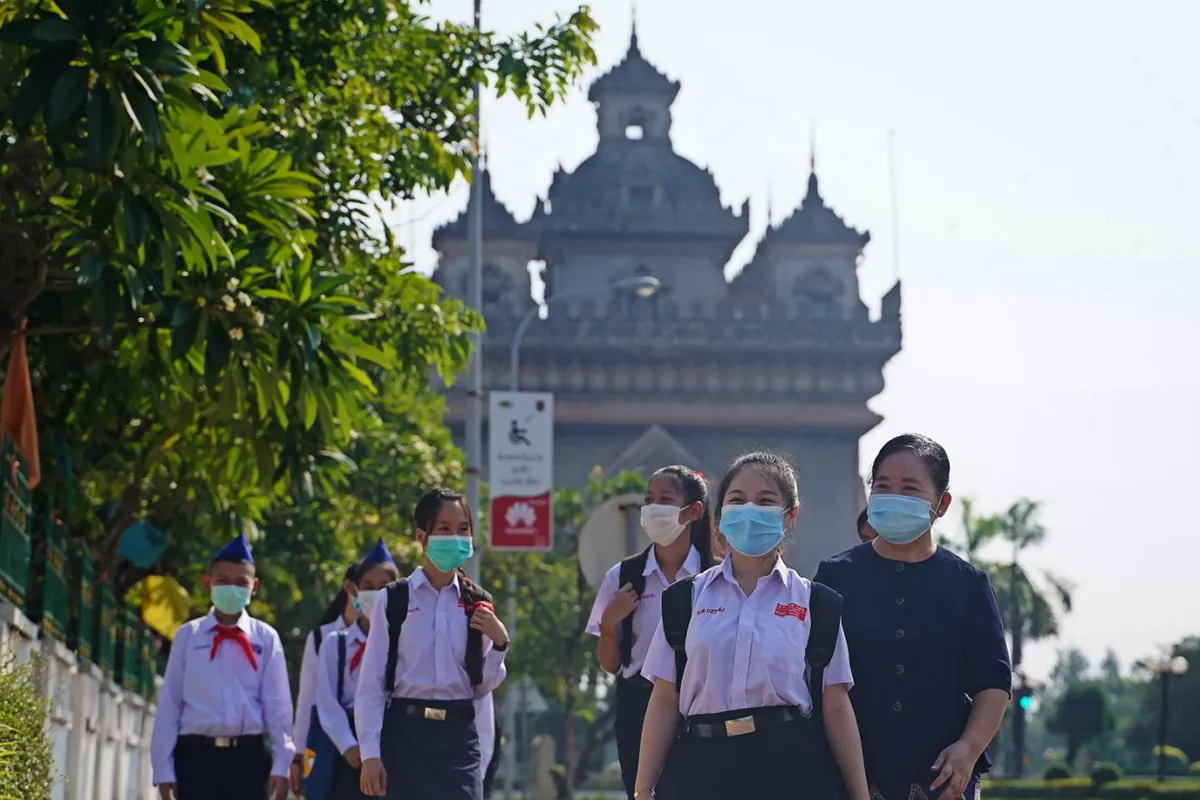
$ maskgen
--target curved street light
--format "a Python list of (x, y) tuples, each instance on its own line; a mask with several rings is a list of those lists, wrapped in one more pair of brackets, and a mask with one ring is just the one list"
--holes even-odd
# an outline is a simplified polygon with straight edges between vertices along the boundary
[[(514, 392), (519, 391), (519, 361), (521, 344), (528, 328), (538, 316), (541, 307), (535, 305), (519, 323), (513, 337), (510, 350), (510, 390)], [(661, 281), (653, 276), (634, 276), (619, 281), (606, 288), (619, 292), (631, 292), (639, 298), (646, 299), (658, 293), (662, 287)], [(544, 305), (548, 307), (555, 302), (575, 297), (603, 293), (603, 288), (583, 288), (555, 294), (545, 300)]]

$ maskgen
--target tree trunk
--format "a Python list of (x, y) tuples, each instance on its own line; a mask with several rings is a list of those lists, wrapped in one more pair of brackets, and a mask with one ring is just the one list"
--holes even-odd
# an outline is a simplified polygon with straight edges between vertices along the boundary
[(564, 749), (563, 762), (565, 769), (565, 786), (567, 798), (573, 798), (576, 782), (575, 777), (576, 751), (575, 716), (578, 688), (569, 681), (565, 692), (564, 703), (565, 725), (563, 745)]
[(1078, 740), (1074, 737), (1067, 737), (1067, 748), (1065, 764), (1073, 769), (1077, 760), (1080, 746)]

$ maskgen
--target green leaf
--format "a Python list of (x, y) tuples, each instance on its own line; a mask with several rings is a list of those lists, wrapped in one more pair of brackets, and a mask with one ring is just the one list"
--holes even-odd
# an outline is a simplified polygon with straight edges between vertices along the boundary
[(45, 117), (47, 126), (52, 130), (58, 130), (71, 121), (80, 111), (87, 93), (87, 83), (90, 70), (86, 67), (75, 66), (67, 69), (59, 78), (51, 91), (46, 108)]
[(32, 33), (39, 23), (36, 19), (19, 19), (0, 27), (0, 43), (31, 47), (38, 46), (38, 41), (33, 37)]
[(222, 370), (228, 365), (231, 348), (231, 340), (223, 324), (215, 319), (208, 327), (205, 360), (205, 369), (206, 381), (211, 389), (216, 386)]
[(77, 279), (80, 286), (89, 286), (95, 284), (102, 278), (107, 266), (107, 261), (100, 253), (93, 251), (84, 256)]
[(112, 192), (104, 192), (97, 197), (92, 210), (91, 227), (98, 236), (104, 234), (112, 223), (117, 205), (116, 195)]
[(80, 37), (80, 31), (73, 25), (60, 17), (53, 17), (41, 20), (31, 31), (31, 37), (41, 42), (50, 43), (77, 41)]
[(194, 314), (186, 321), (174, 328), (171, 338), (170, 358), (174, 361), (178, 361), (187, 355), (195, 342), (201, 318), (201, 314)]
[(94, 171), (104, 171), (110, 167), (114, 156), (119, 132), (117, 126), (116, 115), (107, 93), (99, 88), (93, 88), (89, 94), (88, 109), (88, 126), (87, 157), (90, 168)]
[(261, 54), (262, 50), (261, 40), (257, 32), (247, 22), (232, 14), (221, 11), (212, 11), (204, 14), (204, 19), (218, 30), (250, 46), (257, 54)]
[(150, 95), (142, 87), (131, 88), (122, 83), (121, 93), (133, 115), (136, 119), (140, 129), (151, 148), (157, 151), (161, 148), (161, 131), (159, 122), (157, 105)]
[(180, 301), (175, 306), (171, 316), (171, 324), (173, 328), (178, 328), (190, 322), (196, 315), (198, 310), (196, 306), (184, 301)]

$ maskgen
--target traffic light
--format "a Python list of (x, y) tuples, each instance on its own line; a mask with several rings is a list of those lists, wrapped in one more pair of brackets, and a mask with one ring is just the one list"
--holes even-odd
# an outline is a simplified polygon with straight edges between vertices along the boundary
[(1034, 690), (1033, 684), (1022, 676), (1019, 676), (1015, 683), (1013, 691), (1013, 696), (1018, 708), (1022, 711), (1029, 711), (1032, 705), (1032, 697)]
[(1020, 694), (1017, 699), (1018, 704), (1021, 709), (1027, 711), (1031, 708), (1032, 700), (1031, 694), (1026, 693), (1024, 694)]

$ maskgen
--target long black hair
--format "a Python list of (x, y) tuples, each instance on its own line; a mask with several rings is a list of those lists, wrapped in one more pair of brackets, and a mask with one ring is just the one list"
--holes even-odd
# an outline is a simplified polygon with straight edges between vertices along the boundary
[(702, 474), (686, 466), (680, 465), (671, 465), (657, 470), (652, 477), (667, 475), (677, 481), (683, 493), (685, 506), (699, 502), (703, 505), (701, 516), (690, 524), (689, 537), (692, 545), (700, 556), (702, 571), (710, 568), (716, 563), (714, 538), (712, 532), (707, 482)]
[(344, 615), (349, 600), (349, 596), (344, 587), (345, 582), (356, 583), (361, 567), (361, 562), (356, 562), (345, 570), (342, 580), (342, 585), (317, 622), (318, 627), (334, 622)]
[[(436, 488), (425, 493), (418, 501), (413, 512), (413, 520), (416, 528), (430, 534), (435, 525), (438, 513), (444, 503), (456, 503), (460, 505), (467, 517), (470, 527), (470, 537), (474, 540), (474, 519), (470, 507), (462, 494), (446, 488)], [(469, 578), (461, 567), (456, 570), (461, 584), (476, 592), (481, 593), (482, 589)]]

